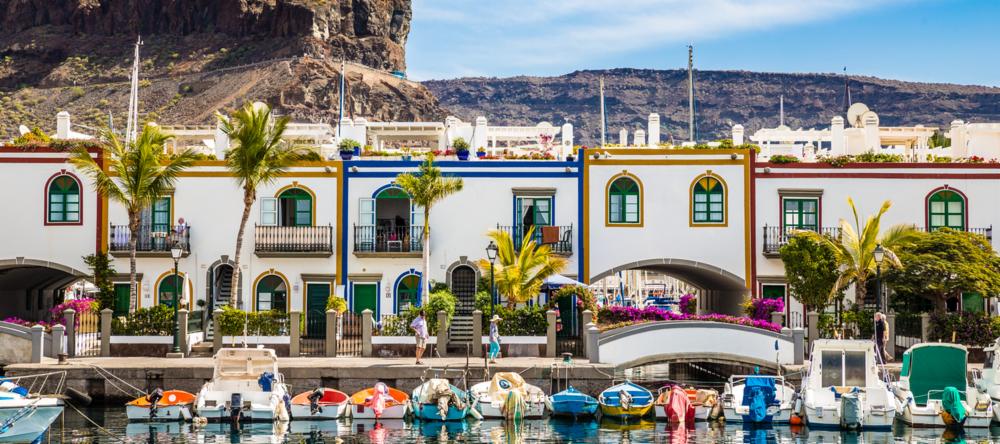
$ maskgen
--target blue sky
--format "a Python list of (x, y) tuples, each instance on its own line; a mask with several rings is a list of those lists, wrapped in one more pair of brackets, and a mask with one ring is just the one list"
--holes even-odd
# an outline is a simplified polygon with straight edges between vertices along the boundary
[(695, 44), (695, 68), (781, 72), (841, 72), (845, 65), (851, 74), (915, 81), (1000, 86), (1000, 0), (414, 0), (411, 32), (407, 47), (408, 76), (416, 80), (477, 76), (558, 75), (576, 70), (625, 67), (666, 69), (686, 66), (686, 44)]

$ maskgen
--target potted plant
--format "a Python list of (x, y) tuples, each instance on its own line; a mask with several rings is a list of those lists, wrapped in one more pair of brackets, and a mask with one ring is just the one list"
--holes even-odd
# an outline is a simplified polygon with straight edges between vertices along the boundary
[(411, 159), (411, 152), (409, 147), (403, 147), (402, 150), (402, 160), (405, 161), (410, 161)]
[(575, 156), (572, 152), (566, 156), (566, 160), (570, 162), (576, 161), (575, 160)]
[(452, 146), (459, 160), (463, 161), (468, 160), (469, 154), (469, 144), (461, 137), (457, 137), (453, 142)]
[(342, 160), (350, 160), (360, 149), (360, 143), (352, 139), (347, 138), (342, 140), (338, 145), (340, 156)]
[(485, 157), (486, 155), (486, 151), (484, 147), (479, 147), (476, 152), (477, 158), (481, 159)]

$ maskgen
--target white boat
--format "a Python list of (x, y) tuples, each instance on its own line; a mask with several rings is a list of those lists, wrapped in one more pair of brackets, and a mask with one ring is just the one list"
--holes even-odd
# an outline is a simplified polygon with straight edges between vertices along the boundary
[(986, 358), (982, 371), (975, 374), (974, 379), (975, 386), (989, 397), (992, 407), (995, 422), (1000, 422), (1000, 360), (998, 360), (996, 354), (1000, 347), (1000, 338), (998, 338), (993, 345), (984, 349)]
[(890, 429), (896, 415), (896, 402), (887, 382), (880, 377), (873, 341), (818, 339), (813, 345), (808, 372), (802, 382), (802, 401), (809, 428), (872, 429)]
[(278, 370), (277, 357), (273, 349), (259, 348), (223, 348), (215, 355), (213, 379), (203, 386), (197, 397), (196, 412), (210, 421), (287, 421), (289, 417), (288, 406), (286, 401), (290, 400), (281, 374)]
[(46, 432), (51, 424), (63, 411), (63, 400), (53, 396), (42, 396), (34, 394), (29, 394), (27, 390), (19, 386), (13, 381), (0, 378), (0, 423), (0, 442), (31, 442)]
[[(722, 399), (723, 412), (726, 422), (762, 424), (785, 424), (789, 423), (794, 407), (796, 396), (795, 388), (781, 376), (757, 375), (735, 375), (730, 377), (724, 388)], [(754, 397), (762, 397), (764, 408), (763, 412), (752, 411), (751, 407), (754, 403)]]
[[(516, 416), (525, 419), (532, 419), (545, 417), (547, 398), (543, 391), (536, 386), (527, 384), (519, 374), (510, 372), (497, 372), (490, 381), (484, 381), (473, 386), (470, 390), (470, 396), (474, 407), (484, 418), (501, 419)], [(518, 399), (523, 402), (520, 412), (507, 411), (505, 405), (508, 401), (514, 402)], [(515, 398), (508, 400), (513, 392)]]
[(915, 345), (904, 353), (899, 381), (892, 385), (896, 397), (900, 420), (912, 426), (919, 427), (955, 427), (978, 428), (989, 427), (993, 417), (993, 409), (988, 395), (968, 383), (967, 372), (967, 350), (963, 345), (940, 343), (925, 343)]
[(409, 411), (410, 405), (409, 395), (397, 389), (388, 387), (384, 382), (377, 382), (373, 387), (362, 390), (353, 394), (350, 399), (351, 415), (353, 419), (372, 419), (376, 420), (395, 419), (403, 419)]

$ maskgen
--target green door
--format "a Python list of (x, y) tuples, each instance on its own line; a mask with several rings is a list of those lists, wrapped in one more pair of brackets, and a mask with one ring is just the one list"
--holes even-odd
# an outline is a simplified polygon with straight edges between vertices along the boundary
[(307, 310), (306, 323), (307, 327), (306, 332), (307, 337), (323, 337), (325, 334), (326, 320), (325, 310), (327, 301), (330, 295), (330, 284), (320, 284), (308, 283), (306, 291), (306, 312)]
[(985, 300), (979, 293), (962, 292), (962, 310), (966, 312), (979, 313), (984, 312)]
[(377, 314), (376, 308), (377, 288), (375, 284), (355, 284), (353, 292), (353, 312), (360, 315), (363, 310), (367, 309), (371, 310), (374, 314)]
[(115, 297), (113, 309), (114, 311), (114, 316), (123, 316), (128, 314), (130, 306), (130, 283), (115, 283), (114, 286)]

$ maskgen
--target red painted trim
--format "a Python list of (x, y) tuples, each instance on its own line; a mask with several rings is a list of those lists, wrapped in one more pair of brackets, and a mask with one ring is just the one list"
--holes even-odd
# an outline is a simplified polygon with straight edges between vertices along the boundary
[[(6, 145), (4, 146), (0, 146), (0, 153), (23, 153), (27, 154), (34, 153), (56, 153), (69, 154), (69, 151), (65, 150), (58, 150), (48, 147), (33, 147), (27, 149), (20, 147)], [(91, 153), (98, 153), (102, 150), (99, 147), (95, 146), (93, 147), (88, 147), (86, 150)]]
[(928, 232), (931, 229), (929, 221), (929, 198), (941, 190), (946, 190), (955, 192), (961, 196), (963, 200), (963, 207), (964, 227), (967, 231), (969, 228), (969, 198), (961, 191), (946, 184), (932, 190), (925, 196), (925, 203), (924, 207), (925, 213), (925, 228)]
[(750, 156), (750, 203), (751, 207), (750, 216), (750, 226), (751, 234), (750, 239), (751, 257), (751, 281), (753, 284), (751, 290), (751, 297), (755, 297), (760, 294), (757, 290), (757, 257), (756, 228), (756, 181), (756, 156)]
[(68, 159), (64, 158), (52, 158), (48, 157), (44, 158), (16, 157), (0, 157), (0, 163), (66, 163)]
[(760, 167), (766, 167), (774, 169), (828, 169), (839, 170), (856, 168), (871, 169), (1000, 169), (1000, 164), (996, 163), (917, 163), (913, 162), (891, 163), (848, 163), (839, 167), (835, 167), (827, 163), (807, 163), (803, 162), (797, 163), (785, 163), (777, 164), (765, 162), (756, 164)]
[(876, 179), (1000, 179), (1000, 173), (902, 173), (898, 174), (886, 173), (786, 173), (773, 173), (759, 174), (760, 179), (799, 178), (824, 178), (847, 179), (865, 178)]
[[(95, 214), (97, 214), (96, 227), (95, 253), (98, 254), (105, 252), (106, 245), (103, 245), (103, 235), (105, 228), (107, 225), (107, 216), (104, 211), (103, 204), (105, 197), (100, 193), (95, 191)], [(104, 155), (99, 155), (96, 159), (96, 162), (103, 170), (104, 166)]]
[[(57, 173), (51, 176), (46, 182), (43, 191), (43, 199), (44, 203), (43, 214), (43, 224), (46, 226), (79, 226), (83, 224), (84, 216), (84, 195), (83, 182), (74, 174), (64, 169)], [(79, 216), (77, 222), (52, 222), (48, 220), (49, 200), (49, 190), (52, 180), (62, 176), (68, 176), (77, 182), (79, 193), (79, 200), (78, 204), (79, 210)]]

